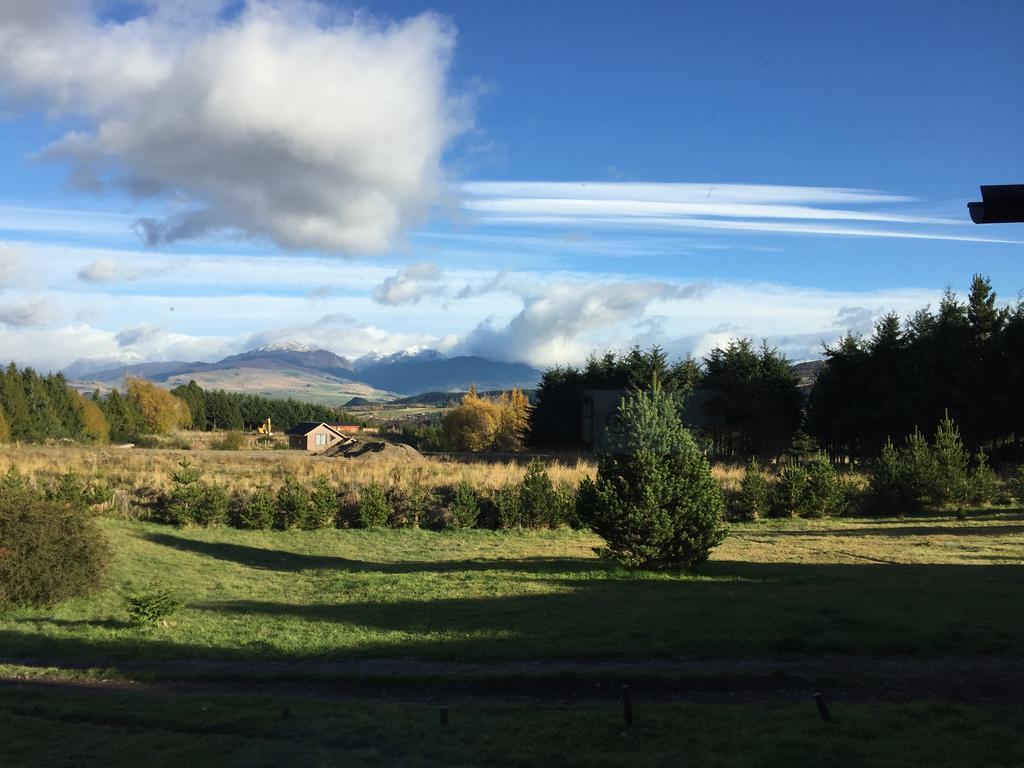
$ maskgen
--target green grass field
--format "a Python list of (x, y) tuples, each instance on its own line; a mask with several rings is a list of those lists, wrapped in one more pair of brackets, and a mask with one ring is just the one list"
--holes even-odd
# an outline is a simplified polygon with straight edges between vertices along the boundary
[[(691, 757), (699, 765), (1022, 765), (1019, 672), (1024, 634), (1024, 513), (979, 511), (971, 520), (787, 520), (738, 525), (698, 574), (629, 572), (595, 556), (598, 539), (588, 533), (396, 530), (287, 532), (183, 529), (147, 523), (101, 519), (116, 554), (106, 589), (95, 596), (48, 608), (0, 613), (0, 765), (56, 765), (154, 764), (535, 765), (680, 765)], [(140, 628), (128, 621), (127, 597), (157, 585), (169, 587), (185, 604), (166, 624)], [(787, 665), (818, 664), (815, 676), (835, 689), (840, 724), (820, 723), (802, 677), (775, 685)], [(638, 727), (624, 732), (615, 691), (624, 681), (638, 683)], [(453, 726), (438, 730), (436, 704), (451, 703)], [(906, 665), (913, 680), (897, 681)]]
[[(644, 573), (621, 569), (594, 556), (598, 538), (573, 531), (440, 533), (417, 530), (281, 532), (245, 532), (228, 529), (180, 530), (155, 524), (102, 520), (117, 555), (108, 588), (97, 596), (48, 609), (10, 611), (0, 617), (0, 644), (6, 657), (72, 660), (147, 658), (306, 658), (335, 659), (399, 657), (463, 660), (646, 658), (698, 653), (817, 652), (877, 653), (1002, 652), (1024, 648), (1024, 519), (1014, 513), (961, 523), (949, 520), (877, 521), (852, 520), (804, 521), (738, 526), (697, 575)], [(186, 605), (167, 625), (140, 630), (127, 621), (126, 598), (157, 583), (170, 588)]]

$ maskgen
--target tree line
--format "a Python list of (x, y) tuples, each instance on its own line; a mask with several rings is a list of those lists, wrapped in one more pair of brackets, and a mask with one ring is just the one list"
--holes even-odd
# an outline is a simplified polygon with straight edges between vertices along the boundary
[(834, 345), (824, 347), (824, 365), (805, 398), (790, 362), (776, 349), (741, 338), (717, 348), (700, 361), (689, 357), (672, 363), (658, 346), (590, 357), (582, 367), (556, 366), (543, 373), (529, 421), (527, 443), (536, 449), (583, 450), (588, 448), (582, 428), (584, 395), (595, 390), (630, 391), (648, 390), (655, 379), (674, 397), (684, 421), (706, 453), (725, 461), (770, 460), (796, 450), (807, 454), (820, 447), (834, 460), (865, 460), (877, 456), (890, 437), (899, 440), (918, 429), (930, 433), (947, 415), (959, 425), (964, 443), (971, 452), (983, 449), (992, 457), (1019, 459), (1024, 423), (1024, 301), (1000, 307), (989, 279), (975, 274), (966, 302), (948, 289), (935, 309), (927, 306), (902, 319), (893, 312), (882, 316), (868, 336), (849, 333)]
[(147, 435), (164, 435), (175, 429), (232, 430), (256, 427), (269, 417), (276, 430), (285, 430), (298, 422), (313, 421), (339, 424), (360, 423), (353, 415), (327, 406), (299, 401), (293, 398), (279, 399), (214, 390), (204, 390), (193, 381), (169, 391), (143, 379), (127, 378), (123, 391), (116, 388), (104, 397), (98, 390), (88, 397), (71, 388), (61, 373), (40, 374), (30, 367), (19, 369), (13, 361), (5, 370), (0, 370), (0, 441), (38, 442), (63, 439), (86, 443), (134, 442)]
[(171, 390), (171, 394), (185, 402), (191, 415), (190, 428), (203, 431), (249, 429), (258, 427), (269, 417), (275, 430), (285, 430), (297, 423), (311, 421), (335, 424), (361, 424), (360, 420), (352, 414), (326, 405), (304, 402), (294, 398), (278, 399), (243, 393), (235, 393), (222, 390), (205, 390), (193, 380), (186, 385), (181, 385)]
[(937, 308), (924, 307), (902, 320), (893, 312), (882, 317), (867, 338), (850, 333), (825, 351), (826, 360), (807, 401), (807, 429), (832, 457), (862, 459), (877, 455), (890, 437), (897, 438), (921, 430), (929, 433), (947, 414), (958, 424), (964, 444), (971, 450), (983, 449), (990, 455), (1019, 459), (1024, 421), (1024, 301), (998, 308), (996, 294), (989, 279), (975, 274), (966, 302), (947, 289)]
[(654, 382), (676, 401), (678, 412), (706, 452), (725, 460), (741, 460), (751, 456), (772, 457), (787, 449), (801, 425), (802, 405), (797, 378), (785, 356), (763, 343), (759, 348), (749, 339), (737, 339), (711, 352), (701, 363), (691, 357), (670, 363), (664, 350), (657, 346), (644, 350), (637, 346), (623, 354), (610, 353), (590, 357), (582, 368), (558, 365), (542, 374), (527, 432), (528, 443), (537, 449), (584, 450), (590, 448), (582, 431), (584, 395), (599, 390), (624, 393), (648, 390)]

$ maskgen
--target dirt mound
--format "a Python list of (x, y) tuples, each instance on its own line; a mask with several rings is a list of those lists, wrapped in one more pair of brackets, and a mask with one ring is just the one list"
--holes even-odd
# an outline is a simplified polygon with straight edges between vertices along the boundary
[(392, 462), (396, 461), (413, 462), (421, 462), (426, 459), (414, 448), (406, 444), (394, 443), (382, 440), (372, 440), (356, 439), (351, 442), (337, 445), (328, 450), (324, 455), (366, 462)]

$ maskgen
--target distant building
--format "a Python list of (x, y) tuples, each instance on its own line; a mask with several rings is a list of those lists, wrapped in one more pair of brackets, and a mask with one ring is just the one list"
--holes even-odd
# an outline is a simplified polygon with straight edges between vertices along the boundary
[(289, 448), (317, 452), (321, 452), (342, 441), (352, 441), (337, 428), (324, 423), (310, 422), (303, 422), (294, 425), (286, 431), (289, 441)]
[(607, 437), (607, 429), (616, 417), (620, 403), (630, 393), (625, 389), (613, 390), (589, 390), (583, 393), (582, 408), (582, 441), (588, 449), (597, 452), (603, 452), (609, 448)]

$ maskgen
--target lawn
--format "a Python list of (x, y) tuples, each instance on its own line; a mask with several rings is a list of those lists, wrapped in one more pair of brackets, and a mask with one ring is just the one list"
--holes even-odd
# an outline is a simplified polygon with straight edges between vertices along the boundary
[[(134, 659), (319, 659), (409, 658), (464, 661), (516, 661), (540, 659), (648, 659), (700, 654), (721, 656), (766, 653), (1018, 653), (1024, 643), (1024, 515), (1002, 512), (959, 523), (948, 519), (783, 521), (735, 526), (728, 540), (696, 575), (627, 571), (595, 556), (598, 538), (575, 531), (523, 532), (401, 530), (285, 532), (184, 529), (133, 521), (100, 520), (117, 554), (107, 588), (96, 596), (47, 609), (17, 610), (0, 614), (0, 662), (27, 659), (91, 664)], [(167, 624), (143, 629), (128, 622), (126, 598), (157, 584), (170, 588), (185, 605)]]
[[(51, 608), (0, 612), (0, 765), (78, 765), (629, 766), (1010, 766), (1024, 764), (1019, 691), (1024, 625), (1024, 513), (979, 511), (969, 520), (786, 520), (737, 525), (697, 575), (627, 571), (596, 556), (597, 537), (574, 531), (323, 530), (308, 532), (248, 532), (231, 529), (182, 529), (134, 521), (99, 519), (116, 553), (106, 588), (96, 596)], [(142, 628), (128, 621), (127, 597), (158, 585), (171, 589), (185, 605), (165, 624)], [(633, 683), (636, 725), (624, 727), (619, 685)], [(808, 694), (826, 689), (836, 723), (822, 723)], [(441, 704), (451, 711), (447, 728), (438, 723)]]

